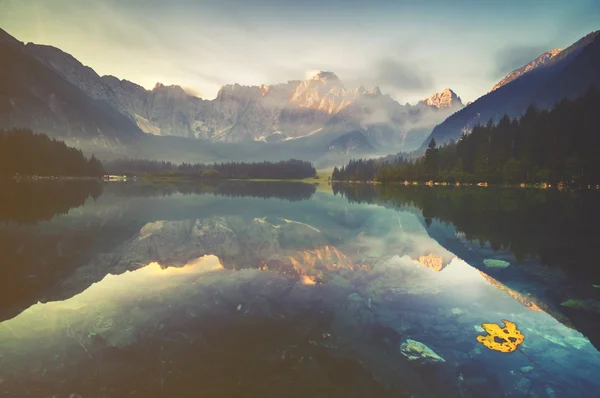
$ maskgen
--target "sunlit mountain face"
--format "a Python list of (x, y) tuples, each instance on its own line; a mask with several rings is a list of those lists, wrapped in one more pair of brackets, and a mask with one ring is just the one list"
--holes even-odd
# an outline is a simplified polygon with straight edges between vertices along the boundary
[[(571, 294), (578, 279), (548, 267), (534, 252), (525, 260), (508, 248), (492, 250), (487, 243), (480, 245), (462, 223), (448, 201), (444, 212), (430, 210), (427, 197), (436, 192), (416, 190), (410, 200), (390, 202), (386, 194), (365, 195), (365, 200), (316, 192), (304, 200), (289, 201), (284, 183), (278, 196), (276, 182), (271, 189), (273, 198), (256, 197), (247, 182), (233, 196), (219, 194), (218, 186), (186, 192), (186, 187), (146, 185), (138, 183), (107, 183), (97, 198), (31, 226), (3, 220), (0, 234), (16, 238), (3, 252), (2, 264), (15, 264), (3, 271), (2, 283), (22, 290), (3, 289), (2, 321), (0, 328), (2, 391), (10, 396), (44, 396), (49, 393), (86, 396), (100, 391), (108, 395), (191, 396), (199, 392), (213, 394), (311, 394), (319, 396), (440, 396), (505, 396), (526, 387), (532, 391), (587, 397), (598, 386), (594, 376), (600, 366), (600, 353), (591, 341), (595, 316), (592, 309), (574, 309), (556, 302), (556, 296)], [(502, 320), (513, 322), (525, 338), (517, 351), (506, 353), (493, 351), (477, 341), (483, 323), (502, 324)], [(553, 292), (541, 294), (532, 275), (545, 275)], [(594, 301), (581, 290), (574, 299), (591, 306)], [(95, 240), (85, 247), (75, 245), (80, 236), (93, 236)], [(57, 273), (61, 263), (69, 266)]]

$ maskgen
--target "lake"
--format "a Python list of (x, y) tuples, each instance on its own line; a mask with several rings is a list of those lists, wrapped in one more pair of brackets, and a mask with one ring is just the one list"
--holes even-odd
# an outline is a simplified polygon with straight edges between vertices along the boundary
[(344, 185), (323, 189), (303, 183), (223, 182), (208, 186), (130, 182), (0, 182), (0, 397), (326, 397), (599, 397), (600, 363), (599, 193), (507, 188)]

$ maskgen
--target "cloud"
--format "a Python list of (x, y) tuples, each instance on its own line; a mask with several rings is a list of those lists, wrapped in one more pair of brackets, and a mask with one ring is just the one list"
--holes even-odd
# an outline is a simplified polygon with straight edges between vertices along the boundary
[(514, 45), (504, 47), (497, 51), (495, 55), (495, 67), (493, 72), (496, 76), (501, 75), (505, 75), (516, 69), (522, 67), (550, 49), (548, 46), (542, 45)]
[(383, 58), (375, 64), (375, 71), (374, 84), (397, 90), (418, 90), (429, 89), (434, 86), (434, 80), (429, 74), (414, 67), (411, 67), (397, 60), (390, 58)]
[(182, 87), (186, 94), (197, 97), (201, 98), (202, 96), (201, 92), (197, 89), (192, 87)]

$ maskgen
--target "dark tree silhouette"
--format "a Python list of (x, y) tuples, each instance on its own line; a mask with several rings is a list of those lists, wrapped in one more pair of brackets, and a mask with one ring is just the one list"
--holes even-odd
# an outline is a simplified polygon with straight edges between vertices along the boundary
[(436, 176), (438, 172), (439, 161), (438, 156), (438, 151), (436, 143), (434, 138), (432, 138), (425, 153), (424, 160), (425, 169), (428, 176)]
[(302, 179), (316, 176), (316, 170), (310, 162), (294, 159), (276, 162), (258, 162), (250, 163), (240, 162), (216, 163), (211, 165), (199, 163), (193, 164), (185, 162), (179, 165), (169, 162), (140, 159), (120, 159), (106, 164), (106, 168), (111, 174), (128, 175), (146, 175), (215, 179)]
[(13, 177), (17, 175), (30, 176), (88, 176), (99, 177), (105, 173), (101, 162), (93, 155), (88, 160), (80, 150), (67, 146), (64, 142), (52, 139), (43, 134), (36, 134), (27, 129), (12, 129), (7, 131), (0, 130), (0, 177)]

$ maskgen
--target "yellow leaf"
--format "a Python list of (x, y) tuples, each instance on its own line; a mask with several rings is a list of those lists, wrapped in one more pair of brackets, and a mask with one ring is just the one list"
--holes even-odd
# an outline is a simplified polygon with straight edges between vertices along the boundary
[(517, 328), (516, 324), (506, 320), (501, 321), (506, 325), (503, 328), (496, 324), (489, 323), (485, 323), (481, 325), (488, 334), (486, 335), (481, 335), (477, 336), (477, 341), (492, 350), (508, 353), (514, 351), (524, 340), (524, 336)]

